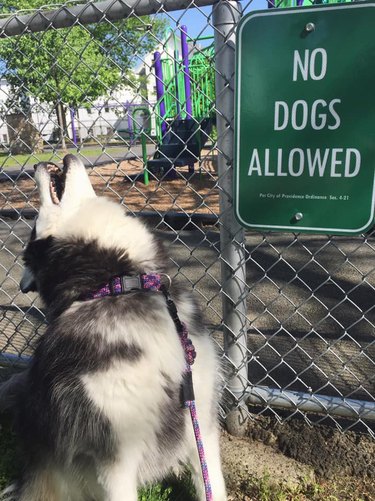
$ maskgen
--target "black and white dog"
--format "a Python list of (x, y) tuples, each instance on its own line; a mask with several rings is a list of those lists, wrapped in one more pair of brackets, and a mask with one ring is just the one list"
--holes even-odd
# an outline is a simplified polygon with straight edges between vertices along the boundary
[[(24, 389), (17, 398), (18, 426), (25, 452), (26, 465), (23, 475), (11, 498), (20, 501), (136, 501), (138, 487), (160, 480), (182, 463), (190, 465), (199, 500), (206, 500), (196, 443), (188, 410), (181, 405), (180, 391), (186, 368), (184, 351), (164, 295), (154, 284), (166, 268), (166, 258), (159, 242), (140, 221), (124, 213), (123, 207), (95, 194), (83, 165), (74, 155), (66, 155), (63, 170), (52, 164), (37, 164), (35, 176), (41, 200), (40, 212), (24, 255), (26, 268), (21, 283), (22, 291), (37, 290), (45, 304), (50, 324), (37, 345), (30, 369), (23, 377)], [(217, 412), (217, 381), (219, 366), (213, 345), (202, 325), (198, 309), (189, 292), (171, 287), (170, 294), (177, 307), (179, 319), (186, 325), (197, 352), (197, 359), (192, 367), (196, 402), (214, 501), (227, 500), (220, 462)], [(115, 291), (127, 286), (126, 295)], [(147, 289), (142, 281), (149, 280), (151, 284)]]

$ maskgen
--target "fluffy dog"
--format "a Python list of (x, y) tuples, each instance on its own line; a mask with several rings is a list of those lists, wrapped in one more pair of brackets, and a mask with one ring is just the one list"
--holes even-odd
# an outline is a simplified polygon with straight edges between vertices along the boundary
[[(181, 405), (180, 393), (186, 367), (184, 351), (164, 295), (158, 290), (138, 288), (124, 294), (95, 295), (115, 277), (165, 273), (167, 261), (161, 245), (140, 221), (126, 214), (121, 206), (95, 194), (83, 165), (75, 156), (66, 155), (63, 170), (52, 164), (37, 164), (35, 176), (42, 206), (24, 256), (26, 269), (20, 285), (23, 291), (37, 290), (45, 304), (49, 325), (37, 346), (30, 368), (24, 377), (24, 390), (17, 398), (18, 429), (25, 451), (26, 467), (14, 494), (17, 501), (136, 501), (138, 487), (160, 480), (181, 463), (190, 465), (199, 500), (205, 500), (204, 490), (198, 455), (189, 411)], [(217, 379), (219, 368), (213, 345), (202, 325), (198, 308), (188, 291), (172, 287), (170, 292), (181, 320), (186, 325), (197, 352), (197, 359), (192, 367), (197, 407), (214, 501), (226, 501), (226, 495), (220, 462), (217, 414)]]

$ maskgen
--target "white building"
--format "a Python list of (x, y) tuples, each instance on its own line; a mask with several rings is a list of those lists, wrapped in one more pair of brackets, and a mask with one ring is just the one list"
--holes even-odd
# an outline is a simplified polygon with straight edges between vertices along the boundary
[[(124, 137), (132, 131), (131, 115), (134, 108), (142, 103), (142, 98), (130, 89), (124, 88), (111, 94), (110, 98), (101, 97), (94, 101), (90, 107), (82, 107), (77, 110), (67, 109), (65, 115), (68, 137), (79, 143), (89, 137), (99, 139), (110, 138), (117, 134)], [(30, 102), (31, 116), (33, 123), (46, 142), (55, 142), (58, 137), (58, 124), (56, 112), (49, 103), (42, 103), (31, 97)], [(0, 145), (5, 146), (9, 144), (10, 130), (7, 121), (7, 115), (12, 112), (8, 107), (12, 97), (10, 87), (6, 79), (0, 79)]]

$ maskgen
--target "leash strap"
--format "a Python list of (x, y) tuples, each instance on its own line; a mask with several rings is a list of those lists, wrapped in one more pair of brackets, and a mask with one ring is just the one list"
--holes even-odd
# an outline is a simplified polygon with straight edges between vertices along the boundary
[(172, 319), (175, 324), (185, 355), (186, 366), (181, 387), (181, 400), (184, 407), (189, 409), (192, 423), (200, 462), (205, 491), (206, 501), (213, 501), (212, 491), (205, 454), (204, 448), (197, 412), (195, 400), (191, 367), (195, 360), (196, 356), (196, 352), (191, 340), (188, 336), (188, 331), (185, 323), (181, 322), (178, 316), (176, 305), (170, 297), (166, 288), (162, 285), (161, 289), (166, 299), (168, 309)]

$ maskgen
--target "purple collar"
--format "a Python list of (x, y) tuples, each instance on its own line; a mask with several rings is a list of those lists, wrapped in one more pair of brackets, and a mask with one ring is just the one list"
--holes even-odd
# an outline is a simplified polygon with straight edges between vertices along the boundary
[(89, 300), (109, 296), (114, 296), (126, 293), (135, 290), (149, 290), (158, 291), (161, 287), (161, 275), (157, 274), (142, 274), (138, 275), (130, 276), (123, 275), (112, 278), (109, 282), (98, 289), (98, 290), (87, 293), (81, 300)]

